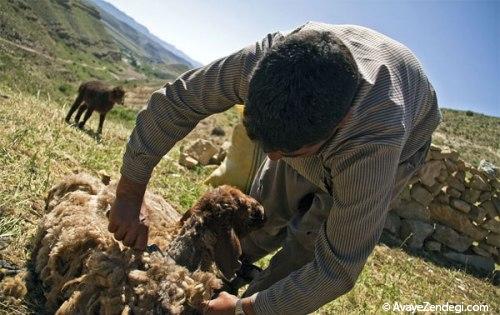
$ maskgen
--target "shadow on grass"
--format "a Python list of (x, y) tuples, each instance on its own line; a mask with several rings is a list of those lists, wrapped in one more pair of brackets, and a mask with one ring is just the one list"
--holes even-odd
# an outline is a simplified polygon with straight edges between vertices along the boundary
[(410, 255), (425, 260), (434, 264), (435, 265), (449, 269), (462, 271), (480, 279), (486, 280), (491, 283), (498, 286), (498, 271), (491, 273), (475, 268), (470, 265), (461, 264), (457, 262), (448, 259), (439, 252), (430, 252), (419, 249), (413, 249), (406, 246), (405, 242), (385, 231), (384, 230), (378, 242), (396, 250), (398, 248)]

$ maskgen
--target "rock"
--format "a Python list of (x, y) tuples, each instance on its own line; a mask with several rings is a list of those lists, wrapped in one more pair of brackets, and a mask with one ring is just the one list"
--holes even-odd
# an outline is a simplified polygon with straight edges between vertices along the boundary
[(497, 217), (490, 219), (481, 225), (481, 227), (495, 233), (500, 234), (500, 218), (499, 216), (495, 216)]
[(490, 218), (494, 218), (497, 216), (497, 212), (494, 204), (492, 200), (488, 200), (480, 204), (480, 207), (484, 209), (486, 212), (488, 217)]
[(445, 148), (441, 150), (441, 155), (445, 158), (453, 161), (456, 162), (459, 160), (459, 153), (456, 151), (449, 148)]
[(436, 240), (454, 250), (458, 252), (463, 252), (470, 247), (472, 243), (472, 239), (466, 236), (461, 235), (451, 228), (438, 224), (436, 224), (434, 232), (431, 237)]
[(478, 270), (487, 273), (492, 273), (495, 267), (495, 263), (492, 258), (484, 257), (477, 255), (469, 255), (453, 252), (447, 252), (442, 254), (443, 256), (455, 262), (457, 262), (466, 266), (470, 266)]
[(192, 169), (196, 167), (199, 164), (197, 160), (190, 156), (184, 153), (181, 153), (179, 159), (179, 164), (188, 168), (188, 169)]
[(434, 229), (433, 225), (419, 221), (415, 220), (410, 220), (404, 219), (401, 223), (400, 235), (407, 245), (409, 247), (413, 249), (418, 249), (423, 247), (424, 240), (432, 234)]
[(444, 204), (448, 204), (450, 201), (450, 196), (442, 192), (437, 196), (437, 200), (442, 203)]
[(471, 223), (468, 216), (454, 209), (447, 205), (435, 203), (430, 203), (429, 208), (431, 214), (431, 218), (442, 224), (450, 227), (470, 237), (474, 240), (478, 241), (484, 239), (487, 233), (486, 231), (480, 229)]
[(482, 248), (478, 246), (472, 246), (471, 248), (474, 253), (481, 256), (486, 257), (491, 257), (491, 254), (489, 252)]
[(500, 234), (491, 233), (487, 235), (486, 239), (486, 243), (490, 245), (494, 246), (498, 248), (500, 247)]
[(424, 245), (424, 249), (428, 251), (433, 251), (437, 252), (441, 251), (441, 243), (435, 241), (429, 240), (427, 241), (426, 241)]
[(399, 216), (390, 211), (391, 212), (388, 212), (384, 226), (384, 230), (385, 229), (393, 234), (398, 235), (399, 235), (399, 231), (401, 223), (401, 220)]
[(457, 151), (452, 150), (449, 148), (444, 148), (439, 151), (429, 150), (431, 160), (436, 160), (449, 159), (456, 162), (459, 158), (459, 155)]
[(459, 199), (452, 199), (450, 205), (451, 203), (451, 206), (458, 210), (462, 211), (462, 212), (466, 213), (470, 212), (471, 208), (471, 205), (464, 201)]
[(217, 153), (218, 153), (218, 149), (209, 141), (200, 139), (195, 142), (185, 149), (184, 153), (193, 158), (197, 161), (202, 165), (207, 165), (212, 157)]
[(418, 172), (418, 175), (420, 178), (421, 183), (425, 185), (430, 187), (436, 183), (436, 179), (435, 178), (439, 176), (441, 169), (444, 167), (442, 162), (440, 161), (431, 161), (427, 163), (426, 163), (422, 166)]
[(441, 169), (439, 176), (435, 179), (443, 184), (449, 176), (449, 174), (447, 170), (445, 169)]
[(475, 222), (479, 224), (483, 223), (486, 219), (486, 212), (483, 208), (474, 206), (473, 207), (472, 205), (471, 210), (469, 213), (469, 217), (471, 217)]
[(452, 197), (457, 198), (459, 198), (461, 196), (461, 192), (454, 188), (450, 186), (445, 186), (444, 188), (444, 192)]
[(497, 167), (492, 163), (483, 159), (483, 160), (480, 161), (478, 168), (478, 170), (483, 172), (484, 173), (490, 178), (495, 178), (499, 175), (500, 175), (498, 167)]
[(491, 199), (492, 197), (492, 196), (491, 192), (483, 192), (480, 196), (478, 201), (482, 203), (483, 202)]
[(469, 184), (471, 188), (476, 189), (482, 191), (487, 191), (491, 190), (491, 188), (489, 184), (480, 176), (476, 174), (475, 176), (474, 174)]
[(435, 182), (435, 184), (429, 187), (428, 188), (429, 192), (431, 193), (433, 197), (435, 197), (440, 193), (442, 188), (443, 188), (444, 184), (439, 182)]
[(211, 164), (220, 165), (225, 158), (227, 154), (228, 150), (231, 145), (232, 144), (228, 141), (225, 141), (219, 149), (219, 152), (210, 159), (209, 164)]
[(421, 185), (420, 184), (416, 184), (412, 186), (411, 191), (411, 197), (423, 205), (426, 206), (433, 200), (433, 195)]
[(458, 170), (457, 164), (450, 160), (446, 159), (447, 160), (444, 160), (445, 165), (447, 169), (450, 173), (452, 173)]
[(410, 188), (409, 185), (406, 185), (404, 189), (402, 191), (399, 196), (400, 199), (405, 200), (411, 200)]
[(470, 189), (468, 187), (462, 195), (461, 198), (465, 201), (469, 203), (474, 204), (479, 198), (481, 194), (481, 191), (474, 189)]
[(212, 129), (211, 134), (217, 136), (225, 136), (226, 133), (225, 132), (223, 128), (219, 126), (217, 126)]
[(484, 250), (488, 252), (489, 254), (493, 256), (498, 256), (499, 254), (499, 249), (491, 245), (489, 245), (483, 242), (480, 242), (478, 246), (479, 247)]
[(424, 206), (418, 202), (412, 200), (408, 202), (406, 201), (402, 201), (399, 206), (392, 210), (399, 216), (406, 219), (413, 219), (428, 222), (430, 222), (430, 211)]
[[(463, 183), (463, 179), (462, 181), (455, 176), (449, 176), (447, 179), (447, 181), (448, 185), (457, 190), (461, 192), (463, 192), (465, 191), (465, 187)], [(457, 171), (456, 174), (458, 173)]]
[(492, 198), (491, 200), (493, 203), (497, 213), (498, 214), (500, 215), (500, 199), (497, 197)]

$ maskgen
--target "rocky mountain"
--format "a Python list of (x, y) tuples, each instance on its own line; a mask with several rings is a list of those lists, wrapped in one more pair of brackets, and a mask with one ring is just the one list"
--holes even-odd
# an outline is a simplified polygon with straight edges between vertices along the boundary
[(173, 79), (183, 72), (200, 64), (194, 61), (171, 45), (160, 40), (150, 33), (146, 28), (106, 2), (98, 0), (0, 0), (0, 82), (19, 89), (34, 92), (56, 89), (69, 95), (82, 80), (93, 79), (101, 79), (109, 81), (155, 79), (164, 81)]
[[(118, 31), (123, 35), (132, 38), (141, 37), (141, 41), (147, 41), (140, 46), (150, 48), (154, 48), (153, 55), (158, 54), (164, 54), (173, 59), (180, 62), (189, 64), (193, 67), (200, 67), (202, 64), (194, 60), (173, 45), (164, 41), (153, 34), (145, 27), (137, 22), (132, 18), (109, 3), (102, 0), (87, 0), (91, 3), (100, 11), (102, 19), (107, 27), (109, 28), (111, 35)], [(118, 42), (121, 38), (117, 38)]]

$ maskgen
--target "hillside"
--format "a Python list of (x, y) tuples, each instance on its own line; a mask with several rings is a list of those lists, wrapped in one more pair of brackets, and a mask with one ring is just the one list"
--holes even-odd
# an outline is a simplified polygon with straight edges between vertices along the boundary
[(100, 9), (96, 9), (93, 3), (83, 0), (43, 0), (35, 1), (13, 0), (0, 0), (0, 81), (5, 82), (12, 88), (35, 94), (42, 93), (43, 97), (59, 98), (73, 94), (80, 82), (92, 78), (113, 81), (156, 79), (164, 81), (172, 79), (193, 66), (188, 58), (182, 57), (164, 47), (158, 42), (151, 39), (152, 35), (144, 27), (141, 32), (137, 31), (137, 23), (131, 26)]
[[(183, 52), (179, 50), (174, 46), (162, 40), (153, 34), (145, 27), (112, 5), (105, 1), (101, 0), (87, 0), (98, 9), (101, 14), (101, 18), (105, 22), (105, 26), (111, 30), (111, 35), (116, 34), (115, 31), (120, 30), (125, 34), (131, 31), (130, 38), (141, 36), (143, 41), (148, 41), (148, 44), (141, 43), (141, 47), (147, 47), (146, 54), (165, 54), (173, 59), (169, 64), (176, 63), (189, 65), (192, 67), (198, 67), (202, 65), (191, 58)], [(119, 36), (116, 41), (120, 41)]]

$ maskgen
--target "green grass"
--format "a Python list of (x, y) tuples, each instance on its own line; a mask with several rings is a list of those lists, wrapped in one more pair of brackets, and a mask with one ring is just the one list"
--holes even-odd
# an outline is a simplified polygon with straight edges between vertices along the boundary
[(484, 114), (474, 113), (469, 117), (465, 111), (452, 110), (450, 109), (442, 109), (443, 118), (442, 122), (433, 136), (433, 142), (440, 145), (446, 145), (459, 151), (463, 159), (477, 167), (480, 159), (486, 159), (498, 166), (500, 165), (500, 118), (483, 115)]
[[(37, 224), (43, 215), (44, 198), (49, 188), (64, 176), (74, 171), (84, 171), (97, 176), (101, 170), (111, 175), (112, 179), (118, 179), (123, 150), (133, 125), (135, 110), (119, 107), (106, 123), (102, 139), (97, 141), (86, 133), (68, 125), (63, 120), (69, 103), (67, 99), (59, 100), (40, 98), (0, 85), (0, 94), (9, 98), (0, 98), (0, 206), (2, 214), (0, 218), (0, 235), (8, 235), (11, 241), (7, 247), (0, 251), (0, 258), (24, 267), (30, 256)], [(479, 279), (463, 271), (444, 268), (419, 258), (411, 256), (399, 249), (391, 249), (384, 246), (377, 246), (361, 275), (354, 289), (346, 295), (323, 307), (318, 313), (382, 313), (381, 304), (397, 302), (408, 304), (427, 302), (434, 304), (450, 302), (455, 303), (474, 304), (487, 303), (494, 311), (500, 310), (500, 292), (484, 279)], [(160, 194), (181, 212), (187, 210), (207, 188), (203, 183), (206, 176), (211, 172), (211, 168), (201, 167), (189, 171), (177, 164), (181, 142), (160, 162), (148, 188)], [(0, 313), (30, 313), (39, 308), (40, 300), (19, 301), (0, 298)], [(236, 123), (237, 115), (233, 110), (217, 116), (217, 123), (225, 126)], [(92, 117), (87, 128), (95, 130), (99, 119)], [(263, 267), (269, 260), (268, 256), (260, 262)]]

